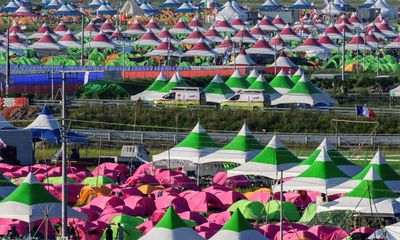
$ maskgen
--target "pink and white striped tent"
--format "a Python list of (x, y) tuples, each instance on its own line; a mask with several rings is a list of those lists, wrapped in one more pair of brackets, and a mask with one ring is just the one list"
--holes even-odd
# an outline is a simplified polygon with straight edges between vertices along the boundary
[(382, 13), (380, 13), (375, 19), (373, 22), (377, 24), (382, 22), (384, 20), (384, 16), (383, 18)]
[(242, 29), (242, 28), (246, 26), (242, 19), (241, 20), (240, 16), (237, 16), (236, 18), (231, 21), (230, 25), (236, 30)]
[(281, 38), (285, 41), (301, 41), (302, 39), (302, 37), (297, 34), (287, 23), (286, 26), (281, 30), (279, 34)]
[(188, 23), (188, 27), (192, 29), (193, 31), (196, 27), (199, 31), (203, 32), (205, 31), (205, 30), (202, 23), (200, 21), (198, 17), (199, 16), (194, 16), (190, 22)]
[(107, 18), (106, 21), (100, 26), (100, 30), (101, 30), (105, 33), (111, 33), (115, 31), (115, 27), (110, 22)]
[(285, 49), (291, 49), (291, 47), (285, 44), (284, 40), (281, 37), (279, 33), (277, 34), (273, 37), (271, 39), (269, 43), (271, 47), (275, 48), (276, 50)]
[[(95, 37), (99, 32), (99, 30), (93, 22), (91, 21), (84, 29), (84, 36), (87, 37)], [(81, 33), (77, 34), (80, 36), (81, 36)]]
[(265, 15), (258, 23), (258, 24), (263, 31), (277, 31), (278, 29)]
[(124, 33), (130, 35), (138, 35), (143, 34), (147, 31), (146, 30), (138, 21), (139, 20), (135, 20)]
[(264, 36), (264, 32), (263, 31), (258, 24), (256, 24), (252, 27), (254, 28), (251, 28), (250, 33), (254, 38), (258, 39), (262, 36)]
[(393, 30), (393, 29), (388, 23), (385, 19), (382, 22), (377, 25), (377, 28), (384, 34), (388, 36), (396, 36), (397, 33)]
[(297, 34), (302, 37), (307, 37), (311, 34), (310, 30), (307, 27), (306, 28), (302, 22), (295, 30), (296, 34)]
[(132, 45), (145, 46), (158, 46), (161, 42), (161, 40), (153, 33), (151, 29), (148, 29), (145, 34), (144, 34), (136, 41), (132, 43)]
[(23, 5), (21, 5), (15, 12), (10, 15), (13, 17), (33, 17), (37, 15), (33, 13), (32, 12), (28, 7), (27, 7)]
[(115, 29), (110, 36), (111, 39), (114, 40), (124, 40), (124, 36), (120, 30), (118, 26), (116, 29), (115, 27)]
[(291, 74), (296, 72), (298, 68), (298, 66), (291, 61), (286, 55), (285, 52), (282, 52), (278, 58), (277, 57), (276, 61), (266, 68), (266, 71), (269, 73), (277, 73), (281, 71), (281, 70), (287, 73)]
[(212, 24), (209, 29), (204, 33), (204, 36), (213, 41), (214, 42), (221, 42), (225, 39), (220, 35), (221, 34), (217, 31), (216, 30)]
[(27, 37), (27, 35), (23, 32), (21, 28), (18, 24), (17, 21), (13, 21), (12, 25), (9, 29), (10, 34), (11, 32), (15, 32), (20, 38), (22, 38), (26, 39)]
[(191, 56), (193, 57), (200, 56), (209, 57), (213, 57), (215, 58), (218, 54), (218, 53), (211, 49), (211, 48), (203, 39), (199, 39), (197, 43), (189, 50), (181, 55), (185, 57)]
[(337, 29), (342, 35), (342, 40), (343, 38), (343, 31), (345, 32), (345, 36), (346, 38), (350, 38), (354, 37), (354, 35), (349, 27), (345, 24), (342, 24), (338, 26)]
[(112, 42), (101, 29), (100, 31), (89, 43), (85, 44), (85, 47), (90, 48), (111, 48), (113, 49), (120, 46), (117, 44)]
[(346, 45), (345, 48), (351, 50), (370, 50), (374, 48), (375, 47), (373, 47), (367, 43), (366, 42), (364, 38), (360, 36), (361, 35), (357, 33)]
[(72, 33), (69, 29), (65, 35), (59, 40), (59, 43), (66, 47), (76, 48), (80, 48), (81, 47), (81, 43), (78, 40)]
[(361, 21), (357, 15), (357, 13), (353, 12), (351, 16), (348, 20), (353, 26), (361, 26), (363, 25)]
[(330, 50), (321, 45), (311, 34), (302, 44), (294, 49), (290, 50), (293, 52), (298, 52), (315, 51), (330, 51)]
[(59, 21), (61, 22), (54, 28), (54, 33), (60, 36), (62, 36), (67, 33), (68, 29), (69, 30), (65, 23), (63, 21)]
[(230, 35), (227, 35), (221, 44), (214, 48), (214, 51), (220, 54), (227, 52), (227, 51), (236, 51), (236, 49), (234, 50), (234, 43), (229, 36)]
[(178, 22), (168, 31), (173, 34), (190, 34), (191, 30), (182, 19), (181, 17)]
[(170, 32), (171, 31), (168, 31), (166, 27), (163, 27), (162, 31), (157, 34), (157, 36), (161, 41), (165, 41), (163, 40), (169, 39), (168, 41), (174, 44), (177, 44), (178, 42), (175, 38)]
[(345, 14), (342, 14), (338, 19), (336, 22), (337, 25), (347, 24), (345, 25), (350, 26), (352, 25), (351, 22), (350, 22)]
[(41, 38), (36, 42), (28, 47), (28, 48), (36, 50), (42, 50), (46, 51), (53, 52), (61, 51), (65, 49), (65, 47), (56, 41), (54, 39), (48, 32), (45, 32)]
[(375, 23), (371, 23), (366, 26), (368, 27), (366, 27), (364, 32), (368, 33), (369, 32), (371, 31), (372, 32), (379, 38), (386, 38), (385, 34), (379, 29)]
[(267, 54), (271, 55), (275, 54), (275, 51), (265, 39), (264, 36), (260, 36), (253, 46), (246, 50), (247, 53), (252, 54), (262, 54), (266, 55)]
[(193, 31), (193, 32), (190, 33), (188, 37), (182, 40), (181, 43), (190, 44), (196, 44), (201, 39), (208, 44), (212, 43), (212, 41), (203, 35), (203, 34), (196, 26)]
[(256, 64), (246, 52), (244, 49), (240, 49), (239, 53), (231, 63), (228, 64), (230, 65), (243, 66), (247, 66), (256, 65)]
[(334, 40), (343, 39), (343, 37), (342, 32), (339, 31), (336, 26), (332, 23), (325, 29), (324, 33), (331, 39)]
[(46, 32), (51, 35), (54, 39), (58, 37), (58, 35), (54, 33), (54, 31), (50, 29), (50, 27), (46, 24), (48, 23), (44, 23), (37, 31), (28, 37), (30, 39), (40, 39)]
[(234, 37), (232, 37), (232, 41), (236, 42), (249, 43), (255, 43), (256, 39), (256, 38), (253, 37), (247, 29), (243, 26), (240, 30), (240, 31), (236, 33)]
[(9, 35), (9, 39), (10, 47), (12, 48), (24, 50), (28, 47), (27, 46), (25, 43), (24, 44), (16, 32), (11, 32)]
[(400, 49), (400, 35), (398, 35), (396, 39), (395, 39), (390, 43), (383, 47), (385, 48), (389, 48)]
[(334, 50), (332, 49), (338, 49), (338, 45), (337, 45), (330, 39), (328, 35), (324, 32), (319, 38), (318, 41), (320, 44), (326, 48)]
[(145, 25), (145, 29), (147, 30), (151, 30), (153, 33), (157, 33), (161, 31), (161, 29), (155, 21), (154, 18), (151, 18), (149, 22)]
[(382, 45), (378, 39), (374, 34), (372, 31), (370, 31), (365, 35), (365, 39), (366, 43), (367, 43), (372, 46), (372, 47), (377, 48)]
[(215, 28), (218, 32), (233, 33), (235, 32), (235, 30), (223, 16), (223, 19), (219, 21), (216, 22), (214, 26)]
[(286, 26), (286, 22), (281, 18), (280, 19), (279, 13), (272, 21), (272, 22), (276, 28), (277, 27), (278, 29), (282, 29)]
[(171, 42), (170, 42), (166, 39), (164, 39), (162, 43), (158, 45), (156, 49), (144, 55), (147, 56), (178, 56), (182, 55), (182, 52), (176, 49)]

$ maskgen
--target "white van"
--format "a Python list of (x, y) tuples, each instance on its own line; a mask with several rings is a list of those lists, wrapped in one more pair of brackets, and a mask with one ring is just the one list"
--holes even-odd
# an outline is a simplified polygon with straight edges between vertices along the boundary
[(242, 91), (237, 93), (233, 96), (228, 99), (229, 100), (224, 101), (221, 103), (221, 107), (235, 107), (248, 108), (256, 110), (257, 109), (261, 109), (269, 105), (270, 105), (270, 97), (265, 91), (259, 90), (244, 90)]
[(203, 92), (202, 88), (196, 87), (175, 87), (169, 93), (165, 95), (161, 98), (157, 99), (154, 100), (154, 105), (160, 107), (164, 105), (188, 106), (195, 105), (200, 105), (205, 104), (205, 96)]

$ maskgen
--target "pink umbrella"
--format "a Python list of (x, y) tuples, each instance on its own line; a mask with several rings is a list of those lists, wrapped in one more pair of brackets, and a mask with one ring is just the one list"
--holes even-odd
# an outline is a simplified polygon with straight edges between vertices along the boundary
[(358, 228), (354, 230), (349, 234), (352, 235), (356, 233), (369, 234), (369, 235), (374, 233), (375, 231), (375, 229), (370, 227), (362, 227)]
[(202, 224), (207, 222), (206, 218), (197, 212), (187, 211), (186, 212), (178, 213), (178, 214), (182, 219), (191, 220), (197, 223), (198, 224)]
[(215, 174), (215, 176), (213, 178), (213, 184), (227, 186), (232, 188), (241, 187), (251, 187), (251, 184), (246, 176), (241, 175), (227, 178), (227, 173), (226, 171), (222, 171)]
[(320, 240), (329, 240), (342, 239), (346, 238), (350, 236), (346, 231), (339, 228), (327, 226), (318, 225), (311, 227), (311, 228), (307, 230), (320, 238)]
[(182, 197), (169, 195), (164, 195), (160, 197), (157, 197), (155, 200), (155, 204), (157, 209), (166, 210), (169, 206), (173, 206), (176, 212), (181, 213), (179, 212), (190, 211), (190, 209), (189, 207), (186, 199)]
[(124, 200), (125, 206), (129, 207), (135, 211), (136, 211), (138, 216), (148, 216), (152, 214), (156, 209), (156, 206), (154, 200), (149, 197), (135, 196), (136, 195), (128, 197)]
[(207, 220), (208, 220), (209, 223), (214, 223), (219, 225), (223, 225), (229, 220), (231, 216), (231, 212), (227, 211), (225, 211), (223, 212), (210, 214)]
[(140, 231), (144, 235), (148, 232), (154, 227), (155, 223), (151, 221), (147, 221), (137, 226), (136, 229)]
[[(320, 240), (317, 236), (312, 233), (308, 231), (297, 231), (295, 232), (284, 232), (283, 239), (284, 240), (297, 240), (301, 239), (314, 240)], [(281, 234), (277, 233), (274, 239), (277, 240), (281, 239), (280, 238), (280, 235)]]
[(159, 185), (159, 183), (157, 179), (153, 176), (148, 174), (139, 174), (137, 175), (133, 175), (126, 180), (125, 183), (126, 184), (133, 186), (141, 185), (144, 184)]
[(188, 190), (188, 191), (183, 192), (179, 195), (187, 200), (187, 201), (191, 210), (191, 211), (204, 212), (209, 212), (210, 209), (217, 209), (221, 210), (224, 209), (224, 206), (218, 198), (214, 195), (208, 192), (200, 192)]
[(106, 196), (99, 196), (93, 199), (92, 199), (89, 205), (93, 207), (97, 207), (98, 209), (102, 210), (106, 208), (106, 206), (110, 205), (110, 206), (114, 207), (118, 206), (123, 205), (125, 204), (123, 200), (120, 198), (113, 196), (112, 197)]
[(107, 176), (115, 180), (119, 177), (120, 181), (124, 182), (126, 180), (126, 176), (128, 176), (130, 172), (128, 168), (124, 164), (110, 163), (103, 163), (96, 167), (91, 173), (95, 176)]

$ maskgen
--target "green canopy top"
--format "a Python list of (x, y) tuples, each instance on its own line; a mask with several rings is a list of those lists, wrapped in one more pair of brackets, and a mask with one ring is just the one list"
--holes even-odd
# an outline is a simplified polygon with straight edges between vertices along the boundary
[(227, 211), (235, 212), (238, 208), (240, 211), (246, 219), (259, 219), (265, 216), (265, 211), (264, 206), (261, 202), (255, 201), (251, 201), (243, 199), (236, 202), (229, 207)]
[(263, 149), (263, 147), (253, 136), (248, 128), (246, 123), (244, 123), (239, 133), (229, 143), (222, 148), (224, 150), (237, 150), (241, 151), (246, 152), (253, 150), (259, 150)]
[(246, 80), (250, 85), (258, 78), (260, 74), (259, 75), (258, 71), (254, 68), (247, 77)]
[(176, 147), (183, 147), (199, 149), (210, 148), (217, 148), (218, 146), (209, 136), (205, 130), (201, 125), (199, 122), (198, 122), (189, 135), (186, 136), (181, 142), (176, 145)]
[(291, 89), (294, 85), (293, 83), (285, 72), (281, 69), (281, 70), (273, 79), (270, 83), (270, 87), (271, 86), (274, 88), (278, 88)]
[[(63, 178), (61, 177), (51, 177), (44, 179), (43, 182), (44, 183), (48, 184), (47, 183), (55, 185), (58, 185), (63, 183)], [(67, 182), (70, 183), (76, 183), (76, 181), (71, 178), (67, 177)]]
[(159, 92), (163, 92), (167, 93), (171, 91), (173, 88), (178, 87), (185, 87), (189, 86), (181, 77), (178, 72), (175, 72), (174, 74), (168, 83), (163, 87), (159, 90)]
[(288, 94), (301, 94), (306, 95), (317, 94), (321, 94), (322, 92), (318, 89), (309, 81), (308, 80), (305, 74), (302, 75), (302, 76), (292, 89), (289, 90)]
[(275, 89), (271, 87), (271, 86), (265, 79), (261, 73), (254, 82), (250, 85), (248, 89), (257, 90), (262, 90), (269, 94), (279, 94)]
[(220, 77), (219, 75), (216, 75), (210, 83), (204, 88), (204, 92), (206, 93), (213, 94), (218, 94), (223, 95), (232, 93), (233, 95), (234, 91), (231, 89), (230, 89)]
[(87, 185), (91, 187), (101, 186), (110, 183), (115, 183), (115, 181), (109, 177), (105, 176), (96, 176), (92, 177), (88, 177), (83, 180), (83, 184)]
[(158, 91), (160, 90), (167, 85), (167, 80), (164, 76), (162, 72), (160, 72), (158, 76), (155, 80), (145, 91)]
[(114, 217), (109, 221), (112, 223), (118, 223), (125, 224), (130, 226), (135, 227), (143, 223), (144, 221), (145, 220), (139, 217), (135, 217), (125, 214), (121, 214)]
[(238, 207), (234, 212), (232, 216), (230, 218), (221, 229), (222, 230), (228, 230), (236, 232), (239, 232), (247, 230), (252, 230), (253, 228), (249, 222), (245, 219)]
[(291, 81), (295, 84), (296, 84), (304, 73), (303, 69), (302, 68), (298, 68), (298, 69), (295, 73), (291, 78)]
[(235, 70), (235, 71), (229, 78), (226, 82), (226, 85), (232, 89), (247, 89), (249, 86), (250, 85), (249, 82), (246, 81), (243, 76), (239, 71), (240, 70)]
[(170, 206), (161, 219), (157, 224), (155, 227), (164, 228), (172, 230), (178, 228), (182, 228), (182, 227), (186, 228), (187, 226), (184, 222), (177, 214), (173, 208), (174, 207)]

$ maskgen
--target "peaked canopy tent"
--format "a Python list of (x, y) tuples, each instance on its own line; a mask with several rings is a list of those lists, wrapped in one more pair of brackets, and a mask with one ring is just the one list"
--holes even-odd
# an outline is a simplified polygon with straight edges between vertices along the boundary
[(152, 51), (145, 54), (145, 56), (173, 56), (178, 57), (182, 55), (184, 53), (176, 49), (170, 41), (170, 39), (164, 39), (164, 41), (159, 45), (158, 45), (156, 49)]
[(259, 8), (259, 10), (264, 11), (270, 11), (281, 10), (282, 8), (283, 7), (279, 4), (278, 4), (274, 1), (270, 0), (266, 0)]
[(174, 74), (166, 85), (159, 90), (159, 93), (163, 95), (170, 92), (173, 88), (178, 87), (185, 87), (189, 86), (180, 75), (179, 72), (175, 72)]
[(343, 12), (342, 10), (333, 3), (333, 1), (330, 2), (320, 11), (324, 14), (331, 16), (338, 16), (342, 14)]
[(165, 77), (161, 71), (158, 76), (150, 86), (148, 87), (142, 92), (131, 97), (131, 100), (135, 101), (139, 99), (146, 101), (151, 101), (155, 98), (158, 98), (160, 94), (159, 91), (160, 90), (167, 85), (168, 81)]
[(320, 105), (327, 106), (331, 106), (336, 103), (331, 97), (314, 86), (308, 79), (304, 74), (301, 79), (295, 84), (295, 86), (284, 95), (278, 99), (274, 101), (272, 101), (271, 105), (288, 104), (306, 104), (312, 106)]
[(36, 42), (29, 46), (28, 47), (29, 49), (33, 49), (36, 51), (39, 56), (48, 56), (57, 54), (62, 53), (65, 51), (66, 47), (55, 41), (53, 37), (47, 32), (45, 32), (43, 36)]
[(276, 31), (279, 29), (267, 18), (269, 17), (265, 16), (258, 22), (258, 24), (263, 31)]
[(217, 144), (211, 139), (205, 130), (198, 122), (191, 132), (179, 143), (174, 147), (166, 151), (159, 154), (153, 156), (153, 162), (169, 160), (174, 160), (189, 161), (193, 163), (198, 163), (201, 158), (216, 151), (218, 148)]
[(273, 88), (272, 89), (271, 85), (267, 82), (262, 74), (260, 74), (254, 82), (250, 85), (248, 89), (253, 90), (260, 90), (267, 94), (269, 98), (270, 101), (272, 101), (281, 97), (281, 94)]
[(68, 48), (81, 48), (81, 44), (78, 40), (72, 33), (69, 29), (64, 35), (58, 42), (59, 43), (64, 46)]
[(246, 78), (246, 82), (247, 81), (250, 83), (248, 84), (252, 84), (259, 76), (260, 75), (256, 68), (253, 68), (249, 74)]
[(85, 44), (85, 48), (108, 48), (113, 49), (119, 47), (119, 45), (111, 41), (103, 31), (104, 30), (100, 30), (100, 31), (90, 42)]
[(304, 74), (304, 70), (301, 68), (299, 68), (292, 76), (291, 78), (290, 78), (293, 83), (296, 84)]
[(4, 116), (0, 114), (0, 130), (15, 129), (15, 126), (8, 121), (3, 117)]
[(386, 1), (384, 0), (378, 0), (369, 8), (374, 9), (379, 9), (382, 16), (382, 17), (387, 18), (393, 19), (398, 18), (399, 13), (398, 12), (397, 8), (391, 5)]
[(242, 66), (247, 66), (256, 65), (256, 64), (249, 55), (248, 56), (246, 52), (243, 48), (241, 49), (240, 49), (239, 53), (232, 62), (229, 63), (229, 65)]
[(136, 41), (132, 43), (132, 45), (143, 46), (158, 46), (161, 42), (161, 41), (153, 32), (153, 30), (147, 28), (146, 33), (145, 33)]
[(217, 13), (216, 20), (224, 20), (224, 19), (230, 22), (234, 19), (238, 17), (246, 17), (244, 14), (233, 6), (231, 1), (228, 1), (223, 5), (222, 10), (221, 10)]
[(291, 61), (291, 59), (284, 53), (286, 52), (281, 52), (279, 56), (276, 60), (274, 60), (276, 61), (266, 68), (266, 71), (269, 73), (273, 73), (275, 74), (281, 71), (281, 70), (285, 72), (286, 73), (292, 73), (296, 72), (299, 67)]
[[(15, 219), (30, 223), (40, 220), (46, 219), (61, 218), (61, 211), (62, 209), (61, 202), (47, 191), (43, 185), (37, 179), (31, 171), (22, 183), (9, 195), (0, 202), (0, 218)], [(67, 206), (67, 214), (69, 218), (75, 218), (85, 220), (88, 218), (83, 214)]]
[(141, 35), (145, 33), (146, 31), (146, 29), (140, 24), (138, 20), (135, 20), (129, 27), (125, 32), (124, 30), (124, 34), (133, 35)]
[(76, 9), (72, 5), (64, 3), (62, 6), (60, 6), (54, 14), (58, 16), (81, 16), (82, 14), (81, 12)]
[(286, 25), (279, 33), (280, 37), (285, 41), (302, 41), (302, 37), (295, 32), (289, 25), (290, 24), (286, 24)]
[(239, 164), (243, 164), (250, 160), (258, 154), (259, 154), (263, 147), (255, 138), (251, 133), (247, 126), (245, 122), (239, 132), (229, 143), (219, 150), (215, 152), (205, 156), (200, 159), (201, 164), (205, 163), (226, 162)]
[(253, 46), (246, 50), (247, 53), (250, 54), (259, 54), (268, 55), (272, 55), (276, 54), (276, 50), (273, 49), (270, 45), (265, 39), (264, 36), (261, 36), (255, 43)]
[(226, 82), (226, 85), (232, 89), (233, 91), (237, 92), (248, 88), (250, 85), (246, 80), (239, 70), (236, 69), (232, 75), (230, 76)]
[[(234, 33), (235, 31), (235, 30), (230, 24), (223, 16), (222, 19), (221, 19), (214, 24), (215, 29), (219, 32), (230, 33)], [(228, 34), (227, 36), (229, 36)]]
[(287, 8), (289, 9), (293, 9), (291, 10), (297, 9), (295, 10), (306, 9), (314, 9), (314, 8), (313, 4), (312, 4), (306, 0), (296, 0), (296, 2), (292, 5)]
[[(25, 129), (30, 130), (32, 133), (33, 141), (38, 141), (61, 142), (61, 133), (59, 125), (57, 120), (48, 108), (45, 105), (38, 116), (32, 123), (28, 125)], [(86, 142), (86, 137), (78, 135), (72, 132), (68, 131), (67, 134), (67, 140), (70, 142)]]
[(180, 18), (176, 24), (171, 28), (169, 29), (170, 33), (175, 34), (190, 34), (192, 31), (192, 29), (188, 27), (186, 23), (184, 22), (182, 18)]
[(0, 173), (0, 198), (2, 198), (6, 197), (12, 192), (16, 189), (16, 186), (7, 179)]
[(281, 69), (278, 74), (274, 77), (270, 83), (270, 86), (273, 87), (276, 91), (282, 95), (287, 93), (294, 85), (294, 84), (289, 77), (285, 72), (283, 69)]
[(189, 50), (181, 55), (183, 56), (181, 57), (198, 57), (196, 56), (210, 57), (217, 58), (215, 57), (219, 54), (213, 50), (201, 37), (196, 44)]
[(225, 82), (221, 79), (219, 75), (216, 75), (210, 83), (203, 90), (205, 94), (206, 102), (215, 103), (220, 103), (227, 100), (228, 99), (234, 95), (234, 91), (229, 87), (225, 84)]
[(331, 50), (321, 45), (317, 40), (318, 39), (313, 38), (312, 35), (309, 35), (309, 36), (302, 44), (295, 48), (290, 51), (295, 52), (301, 52), (316, 51), (323, 52), (325, 51), (330, 52)]

